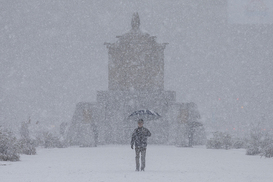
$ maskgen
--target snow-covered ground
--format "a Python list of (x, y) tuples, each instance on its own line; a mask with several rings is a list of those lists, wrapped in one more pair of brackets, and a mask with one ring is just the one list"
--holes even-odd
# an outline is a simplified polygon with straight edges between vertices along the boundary
[(106, 146), (100, 146), (96, 148), (80, 148), (76, 147), (59, 149), (38, 149), (38, 154), (34, 156), (30, 156), (22, 155), (20, 162), (8, 162), (0, 161), (0, 182), (84, 182), (88, 181), (97, 182), (137, 182), (154, 181), (159, 182), (163, 181), (174, 182), (178, 181), (187, 182), (273, 182), (273, 159), (260, 158), (259, 156), (249, 156), (245, 155), (245, 150), (216, 150), (206, 149), (202, 146), (193, 148), (179, 148), (172, 146), (163, 146), (149, 145), (147, 151), (146, 168), (146, 172), (134, 172), (135, 168), (134, 151), (129, 146), (117, 145), (110, 145)]

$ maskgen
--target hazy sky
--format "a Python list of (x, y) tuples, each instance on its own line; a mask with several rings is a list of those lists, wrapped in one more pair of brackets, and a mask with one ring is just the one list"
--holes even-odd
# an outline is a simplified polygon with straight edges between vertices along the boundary
[[(222, 0), (212, 0), (208, 1), (198, 0), (144, 0), (140, 1), (126, 0), (97, 1), (88, 0), (84, 1), (56, 0), (39, 1), (35, 0), (21, 1), (1, 0), (0, 5), (0, 123), (16, 123), (26, 120), (30, 115), (33, 121), (38, 120), (43, 123), (54, 123), (58, 125), (62, 122), (71, 120), (76, 104), (81, 101), (96, 102), (96, 90), (107, 90), (108, 84), (107, 50), (103, 43), (116, 41), (115, 37), (129, 31), (133, 12), (138, 12), (141, 20), (141, 29), (156, 36), (159, 43), (170, 43), (165, 50), (165, 90), (176, 90), (178, 102), (197, 102), (203, 121), (208, 122), (227, 123), (231, 128), (239, 122), (247, 123), (256, 121), (264, 115), (265, 119), (269, 121), (273, 121), (273, 81), (272, 77), (273, 67), (273, 28), (268, 14), (266, 24), (251, 24), (251, 22), (244, 23), (229, 21), (231, 16), (228, 7), (228, 3)], [(273, 10), (270, 6), (268, 12)]]

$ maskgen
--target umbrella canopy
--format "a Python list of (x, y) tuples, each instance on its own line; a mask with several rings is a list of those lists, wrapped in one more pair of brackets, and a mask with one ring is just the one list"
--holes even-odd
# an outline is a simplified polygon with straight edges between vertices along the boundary
[(134, 112), (130, 115), (129, 115), (128, 119), (138, 120), (139, 119), (143, 119), (145, 121), (155, 120), (160, 118), (161, 116), (157, 113), (153, 111), (149, 110), (139, 110)]

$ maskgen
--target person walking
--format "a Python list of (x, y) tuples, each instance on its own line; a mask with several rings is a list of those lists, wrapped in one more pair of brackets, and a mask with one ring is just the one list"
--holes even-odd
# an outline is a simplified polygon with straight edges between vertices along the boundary
[(140, 152), (141, 154), (141, 171), (144, 171), (145, 165), (145, 160), (147, 144), (147, 137), (150, 137), (151, 135), (150, 131), (146, 128), (143, 127), (144, 121), (141, 119), (139, 119), (138, 122), (138, 128), (135, 129), (132, 135), (131, 144), (131, 148), (134, 149), (134, 145), (135, 145), (135, 149), (136, 157), (135, 156), (136, 164), (136, 171), (139, 171), (140, 164), (139, 162)]

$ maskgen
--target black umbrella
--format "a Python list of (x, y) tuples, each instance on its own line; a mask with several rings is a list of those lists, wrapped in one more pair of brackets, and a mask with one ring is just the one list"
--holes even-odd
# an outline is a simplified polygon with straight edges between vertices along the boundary
[(157, 113), (153, 111), (149, 110), (139, 110), (134, 112), (130, 115), (129, 115), (128, 119), (138, 120), (139, 119), (143, 119), (144, 121), (155, 120), (160, 118), (161, 116)]

